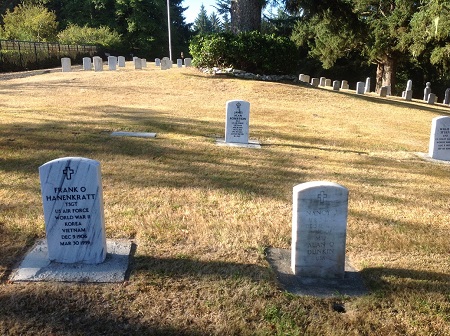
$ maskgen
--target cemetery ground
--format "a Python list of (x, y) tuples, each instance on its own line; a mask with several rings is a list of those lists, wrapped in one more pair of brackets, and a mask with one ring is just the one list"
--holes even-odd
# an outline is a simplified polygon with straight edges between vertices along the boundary
[[(374, 335), (450, 335), (450, 165), (424, 161), (414, 153), (427, 152), (432, 118), (449, 114), (450, 108), (438, 105), (430, 106), (418, 101), (405, 102), (395, 98), (378, 98), (375, 94), (355, 95), (353, 91), (340, 92), (287, 83), (276, 83), (213, 77), (188, 68), (161, 71), (152, 65), (141, 71), (131, 70), (131, 63), (119, 71), (50, 73), (0, 80), (0, 335)], [(134, 240), (135, 248), (128, 280), (118, 284), (56, 283), (13, 283), (8, 280), (13, 269), (36, 240), (46, 236), (37, 167), (48, 161), (65, 156), (87, 157), (101, 162), (107, 238)], [(280, 289), (264, 255), (267, 247), (290, 248), (293, 185), (318, 180), (337, 182), (350, 190), (346, 254), (361, 274), (370, 293), (364, 296), (323, 298), (291, 295)], [(225, 103), (233, 98), (250, 101), (250, 139), (261, 141), (262, 149), (216, 147), (215, 138), (224, 136)], [(110, 137), (112, 131), (157, 132), (157, 138)]]

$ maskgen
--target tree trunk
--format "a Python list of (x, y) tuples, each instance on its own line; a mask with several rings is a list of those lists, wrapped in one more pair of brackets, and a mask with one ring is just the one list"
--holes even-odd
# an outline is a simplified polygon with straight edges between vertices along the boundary
[(376, 92), (379, 92), (379, 89), (383, 86), (390, 86), (393, 94), (395, 93), (396, 75), (395, 77), (396, 71), (396, 63), (395, 59), (386, 55), (386, 56), (378, 60), (377, 64), (376, 85)]
[(261, 18), (263, 3), (263, 1), (259, 0), (232, 0), (231, 3), (230, 13), (231, 15), (231, 30), (235, 35), (241, 32), (256, 31), (261, 31)]

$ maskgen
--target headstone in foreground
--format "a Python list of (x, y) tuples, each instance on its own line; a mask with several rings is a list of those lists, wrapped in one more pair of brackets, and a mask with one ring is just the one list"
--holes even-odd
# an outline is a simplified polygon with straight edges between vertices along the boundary
[(343, 278), (345, 273), (345, 254), (348, 205), (348, 189), (338, 184), (322, 181), (299, 184), (293, 188), (292, 242), (291, 253), (291, 268), (294, 274), (304, 277), (333, 278)]
[(91, 71), (92, 69), (92, 62), (90, 57), (84, 57), (83, 60), (83, 70), (87, 71)]
[(231, 101), (227, 101), (226, 106), (225, 138), (225, 143), (248, 143), (249, 133), (249, 119), (250, 103), (246, 101), (240, 100), (233, 100)]
[(363, 82), (357, 82), (356, 89), (356, 93), (359, 94), (364, 94), (365, 90), (365, 83)]
[(191, 67), (192, 65), (192, 59), (190, 58), (185, 58), (184, 61), (185, 67)]
[(94, 71), (103, 71), (103, 62), (102, 58), (98, 56), (94, 56), (93, 59), (94, 67)]
[(126, 62), (125, 61), (125, 57), (123, 56), (119, 56), (118, 59), (118, 66), (121, 67), (125, 67)]
[(74, 263), (78, 262), (90, 264), (102, 263), (106, 256), (106, 243), (100, 163), (94, 160), (78, 157), (66, 157), (47, 162), (39, 168), (39, 172), (44, 212), (49, 260), (64, 263)]
[(62, 72), (71, 72), (71, 59), (66, 57), (65, 58), (61, 58)]
[(117, 60), (115, 56), (108, 56), (108, 66), (109, 70), (113, 71), (117, 69)]
[(429, 146), (429, 156), (433, 159), (439, 160), (450, 161), (450, 117), (440, 116), (432, 119), (432, 123), (431, 130)]

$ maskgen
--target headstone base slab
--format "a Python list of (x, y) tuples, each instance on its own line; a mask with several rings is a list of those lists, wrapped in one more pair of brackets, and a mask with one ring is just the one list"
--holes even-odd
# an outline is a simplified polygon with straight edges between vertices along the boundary
[(239, 147), (244, 148), (248, 148), (261, 149), (261, 145), (259, 141), (255, 140), (249, 140), (248, 143), (237, 143), (225, 142), (225, 139), (223, 138), (219, 138), (221, 139), (216, 139), (216, 145), (219, 146)]
[(295, 295), (304, 296), (322, 297), (324, 298), (328, 297), (349, 296), (353, 297), (367, 295), (368, 292), (359, 273), (352, 267), (347, 257), (345, 267), (345, 274), (343, 279), (308, 278), (293, 274), (290, 266), (291, 252), (289, 249), (270, 248), (266, 252), (266, 257), (271, 267), (274, 271), (281, 287), (288, 292)]
[(155, 133), (137, 132), (132, 132), (116, 131), (118, 132), (113, 132), (112, 131), (111, 136), (126, 137), (137, 137), (150, 138), (154, 138), (158, 135)]
[(69, 264), (65, 263), (51, 262), (48, 258), (48, 251), (46, 239), (40, 239), (36, 243), (27, 254), (17, 269), (13, 271), (10, 280), (14, 282), (72, 282), (95, 283), (115, 283), (125, 281), (129, 263), (129, 258), (132, 252), (132, 242), (128, 240), (113, 240), (107, 239), (107, 255), (105, 261), (100, 264), (91, 264), (75, 263)]
[(428, 153), (426, 153), (417, 152), (413, 154), (417, 155), (420, 158), (426, 161), (431, 162), (437, 163), (448, 164), (450, 165), (450, 160), (444, 160), (432, 158)]

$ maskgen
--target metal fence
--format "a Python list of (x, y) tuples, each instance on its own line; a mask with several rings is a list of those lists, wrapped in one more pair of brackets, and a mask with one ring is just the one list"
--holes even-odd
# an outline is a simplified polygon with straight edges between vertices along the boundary
[(90, 45), (71, 45), (55, 43), (7, 40), (0, 40), (0, 72), (18, 71), (40, 69), (61, 65), (59, 60), (63, 57), (70, 57), (74, 63), (81, 62), (82, 57), (88, 56), (93, 57), (98, 51), (98, 47)]

